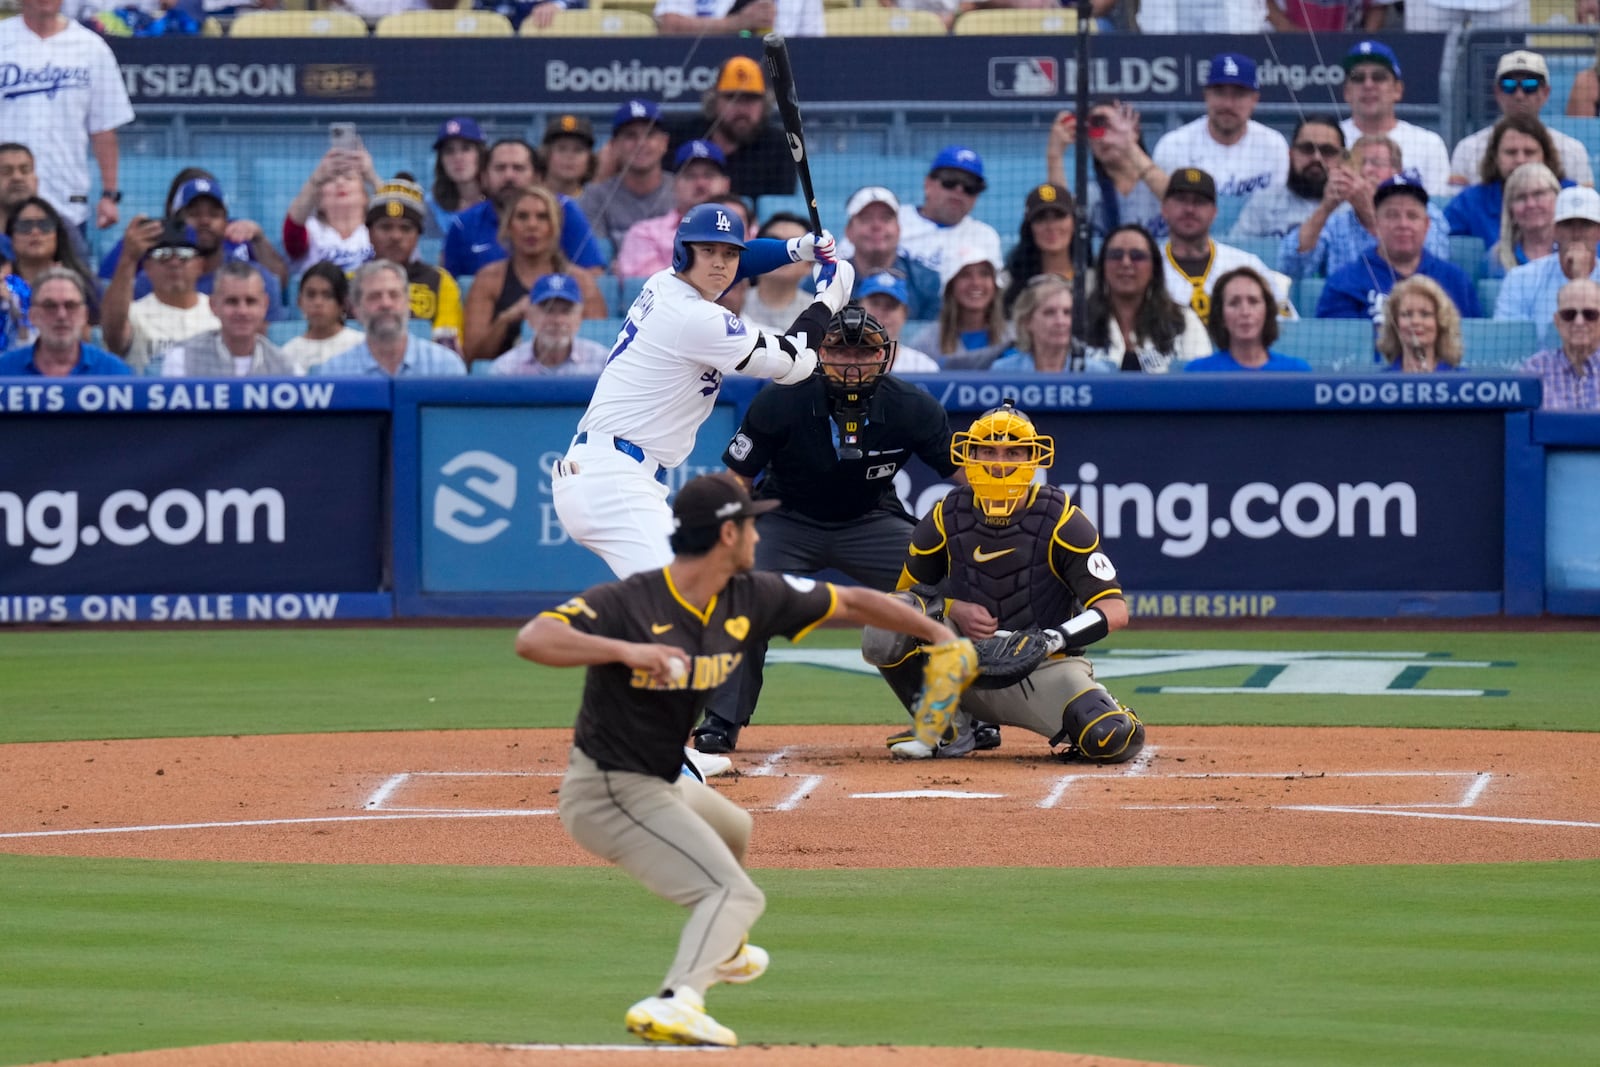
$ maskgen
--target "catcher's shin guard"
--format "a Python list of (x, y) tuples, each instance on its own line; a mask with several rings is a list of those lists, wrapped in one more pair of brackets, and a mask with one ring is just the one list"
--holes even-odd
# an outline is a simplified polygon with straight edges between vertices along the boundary
[(1105, 689), (1093, 688), (1074, 696), (1063, 709), (1061, 730), (1049, 740), (1052, 746), (1066, 743), (1069, 747), (1063, 754), (1095, 762), (1118, 763), (1133, 758), (1142, 750), (1145, 736), (1144, 726), (1134, 712), (1119, 703)]

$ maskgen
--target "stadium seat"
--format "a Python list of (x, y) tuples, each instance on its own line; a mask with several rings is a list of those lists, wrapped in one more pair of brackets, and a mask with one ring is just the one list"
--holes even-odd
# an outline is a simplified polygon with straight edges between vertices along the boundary
[(1296, 356), (1309, 362), (1315, 372), (1362, 372), (1374, 369), (1374, 333), (1371, 321), (1367, 319), (1320, 319), (1304, 318), (1299, 320), (1286, 320), (1279, 323), (1279, 339), (1273, 347), (1287, 355)]
[(229, 37), (364, 37), (368, 35), (368, 25), (358, 16), (348, 12), (326, 11), (261, 11), (244, 13), (234, 19), (229, 29)]
[(1326, 283), (1326, 277), (1304, 277), (1296, 282), (1293, 288), (1291, 299), (1303, 318), (1310, 319), (1314, 317), (1317, 303)]
[(415, 10), (386, 15), (377, 21), (374, 31), (376, 37), (510, 37), (514, 35), (513, 27), (506, 17), (495, 12), (479, 11)]
[(621, 281), (615, 274), (603, 273), (594, 278), (600, 293), (608, 308), (615, 312), (621, 305)]
[(493, 360), (487, 359), (474, 360), (469, 365), (469, 371), (471, 376), (489, 376), (492, 372)]
[(656, 36), (657, 29), (651, 16), (640, 11), (624, 9), (588, 10), (559, 10), (548, 27), (538, 27), (531, 18), (524, 20), (519, 33), (525, 36), (596, 37)]
[(827, 37), (844, 37), (946, 35), (947, 31), (942, 20), (931, 12), (911, 9), (863, 7), (824, 10), (824, 19)]
[[(1276, 262), (1280, 241), (1278, 237), (1255, 237), (1231, 238), (1223, 236), (1217, 238), (1224, 243), (1230, 244), (1254, 255), (1263, 260), (1269, 268), (1276, 269)], [(1213, 226), (1213, 234), (1226, 233), (1217, 226)]]
[(641, 277), (635, 278), (625, 277), (620, 279), (621, 285), (621, 295), (617, 306), (619, 310), (626, 311), (638, 297), (647, 278)]
[(295, 318), (267, 323), (267, 339), (274, 344), (281, 346), (290, 340), (301, 335), (306, 330), (306, 323), (303, 319)]
[[(1077, 29), (1077, 12), (1069, 9), (1053, 8), (1049, 9), (981, 9), (964, 12), (957, 17), (950, 32), (956, 35), (1003, 36), (1027, 36), (1061, 34), (1074, 34)], [(1091, 22), (1091, 33), (1096, 25)]]
[(578, 333), (579, 336), (608, 347), (615, 344), (626, 320), (622, 317), (599, 319), (586, 319), (581, 322)]
[(600, 10), (609, 12), (630, 11), (643, 14), (651, 18), (653, 25), (654, 21), (653, 15), (656, 0), (598, 0), (591, 6), (591, 10)]
[(1477, 295), (1482, 313), (1486, 316), (1492, 316), (1502, 279), (1498, 278), (1485, 278), (1478, 281), (1477, 286)]
[(1470, 368), (1491, 369), (1506, 369), (1518, 366), (1538, 349), (1538, 329), (1535, 323), (1523, 321), (1501, 321), (1485, 319), (1462, 319), (1463, 365)]
[(1484, 276), (1486, 268), (1485, 259), (1485, 245), (1481, 238), (1474, 236), (1454, 236), (1449, 237), (1450, 245), (1450, 261), (1466, 273), (1469, 281), (1474, 283)]

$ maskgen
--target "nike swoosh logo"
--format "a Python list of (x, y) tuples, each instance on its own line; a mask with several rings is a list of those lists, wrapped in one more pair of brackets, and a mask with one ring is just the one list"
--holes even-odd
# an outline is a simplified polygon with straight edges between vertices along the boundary
[(672, 628), (672, 624), (651, 624), (651, 630), (652, 634), (659, 635), (667, 632)]
[(478, 254), (489, 250), (493, 247), (493, 243), (485, 243), (481, 244), (473, 244), (470, 251), (474, 254)]
[(977, 562), (981, 563), (993, 560), (1014, 552), (1016, 548), (1009, 548), (993, 552), (986, 552), (980, 547), (975, 547), (973, 553), (973, 559)]

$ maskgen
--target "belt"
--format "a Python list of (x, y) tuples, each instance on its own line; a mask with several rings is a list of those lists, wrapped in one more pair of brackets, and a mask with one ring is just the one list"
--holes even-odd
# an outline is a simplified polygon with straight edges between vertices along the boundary
[[(593, 435), (596, 443), (603, 443), (608, 438), (617, 451), (643, 464), (655, 466), (654, 480), (664, 485), (668, 483), (667, 469), (650, 461), (642, 448), (636, 444), (623, 438), (598, 433)], [(574, 440), (575, 445), (589, 443), (591, 436), (588, 431), (578, 432)]]

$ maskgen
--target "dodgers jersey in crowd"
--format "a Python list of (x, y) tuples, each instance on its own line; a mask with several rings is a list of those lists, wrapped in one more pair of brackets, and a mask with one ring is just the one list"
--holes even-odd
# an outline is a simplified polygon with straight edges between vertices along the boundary
[(1002, 262), (1000, 237), (993, 227), (969, 214), (954, 225), (946, 226), (924, 217), (914, 205), (906, 204), (901, 207), (898, 218), (901, 232), (901, 247), (919, 262), (944, 276), (943, 262), (955, 259), (959, 252), (970, 249), (979, 251), (995, 263)]
[(671, 269), (652, 274), (629, 310), (627, 320), (609, 356), (578, 430), (621, 436), (639, 446), (654, 461), (667, 469), (680, 465), (692, 451), (698, 429), (711, 412), (723, 378), (751, 354), (755, 337), (740, 317), (700, 295)]
[(81, 225), (89, 215), (88, 136), (128, 124), (134, 115), (118, 65), (108, 46), (97, 34), (74, 22), (47, 38), (39, 38), (20, 16), (0, 21), (0, 140), (25, 144), (33, 154), (41, 193), (72, 226)]
[(1289, 150), (1285, 137), (1255, 120), (1250, 120), (1244, 135), (1236, 144), (1223, 145), (1213, 139), (1207, 129), (1207, 119), (1202, 116), (1160, 137), (1152, 154), (1153, 161), (1167, 173), (1186, 167), (1203, 169), (1214, 178), (1218, 198), (1229, 197), (1243, 198), (1255, 192), (1285, 185), (1287, 181)]

